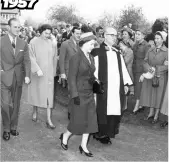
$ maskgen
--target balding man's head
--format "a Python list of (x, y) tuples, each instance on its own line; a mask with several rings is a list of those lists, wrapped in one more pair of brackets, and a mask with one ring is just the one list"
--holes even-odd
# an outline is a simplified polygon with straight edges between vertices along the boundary
[(115, 44), (117, 40), (117, 33), (116, 29), (115, 29), (111, 27), (106, 27), (105, 30), (105, 35), (104, 33), (105, 39), (105, 43), (111, 46)]
[(116, 29), (115, 29), (111, 27), (106, 27), (105, 30), (105, 34), (112, 34), (117, 35), (117, 33)]

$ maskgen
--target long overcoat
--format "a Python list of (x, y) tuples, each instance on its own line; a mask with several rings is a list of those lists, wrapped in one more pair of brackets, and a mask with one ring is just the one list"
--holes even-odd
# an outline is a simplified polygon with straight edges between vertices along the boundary
[[(69, 107), (70, 117), (70, 122), (68, 126), (68, 130), (74, 134), (94, 133), (98, 131), (97, 119), (95, 102), (94, 98), (93, 89), (93, 81), (95, 68), (94, 63), (94, 59), (90, 54), (90, 59), (91, 63), (90, 64), (87, 58), (80, 48), (79, 48), (77, 54), (71, 57), (69, 65), (69, 72), (68, 79), (70, 98), (70, 102), (68, 106)], [(75, 105), (74, 103), (74, 99), (72, 99), (76, 97), (79, 96), (80, 100), (80, 105)]]
[[(31, 62), (31, 83), (28, 87), (28, 102), (31, 106), (32, 105), (45, 108), (50, 107), (48, 108), (53, 108), (54, 87), (54, 77), (56, 72), (57, 58), (57, 50), (51, 40), (45, 40), (40, 37), (31, 40), (29, 47), (29, 50)], [(42, 77), (37, 76), (36, 72), (41, 69), (43, 73)]]

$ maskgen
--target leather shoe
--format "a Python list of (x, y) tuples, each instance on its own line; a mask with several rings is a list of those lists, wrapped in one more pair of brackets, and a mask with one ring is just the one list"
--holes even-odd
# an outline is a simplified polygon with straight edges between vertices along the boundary
[(20, 133), (16, 130), (12, 130), (10, 131), (11, 135), (16, 136), (20, 135), (18, 134)]
[(51, 129), (55, 129), (56, 127), (57, 126), (51, 125), (47, 122), (46, 123), (47, 128)]
[(7, 132), (4, 131), (3, 135), (3, 139), (6, 141), (8, 141), (10, 138), (10, 134), (11, 133)]

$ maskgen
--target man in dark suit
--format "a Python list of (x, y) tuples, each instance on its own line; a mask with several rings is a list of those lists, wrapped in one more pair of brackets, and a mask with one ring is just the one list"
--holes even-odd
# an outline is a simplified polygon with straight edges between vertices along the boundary
[(70, 38), (72, 35), (71, 31), (71, 27), (68, 23), (66, 26), (66, 33), (65, 31), (62, 35), (62, 42), (66, 41), (66, 40), (70, 39)]
[(77, 27), (73, 27), (72, 31), (72, 35), (70, 39), (62, 43), (60, 51), (59, 61), (59, 65), (60, 69), (61, 77), (63, 83), (64, 83), (66, 79), (67, 80), (69, 68), (69, 61), (71, 57), (72, 56), (77, 53), (78, 42), (80, 38), (81, 33), (81, 29)]
[(73, 27), (72, 31), (72, 35), (70, 39), (62, 43), (60, 51), (59, 59), (59, 63), (60, 73), (61, 74), (60, 79), (63, 86), (64, 87), (66, 87), (67, 79), (68, 79), (69, 65), (69, 61), (71, 57), (72, 56), (77, 53), (78, 41), (80, 40), (81, 30), (79, 27)]
[(0, 84), (1, 90), (1, 112), (4, 132), (3, 133), (3, 139), (7, 141), (10, 139), (10, 134), (14, 136), (18, 136), (20, 134), (17, 130), (19, 112), (20, 102), (22, 91), (22, 85), (24, 80), (26, 84), (30, 84), (30, 73), (31, 65), (28, 50), (28, 44), (23, 40), (18, 37), (20, 29), (20, 22), (15, 18), (13, 18), (8, 21), (9, 29), (9, 31), (7, 35), (6, 35), (1, 38), (0, 57), (1, 57), (0, 66), (0, 70), (1, 70), (0, 74), (1, 80)]

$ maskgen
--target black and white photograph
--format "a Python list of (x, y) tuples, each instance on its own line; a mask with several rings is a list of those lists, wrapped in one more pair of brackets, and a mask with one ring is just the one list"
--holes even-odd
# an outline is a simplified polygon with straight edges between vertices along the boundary
[(70, 161), (74, 162), (79, 161), (168, 161), (168, 0), (158, 0), (103, 0), (1, 0), (0, 21), (0, 96), (1, 114), (0, 118), (1, 146), (0, 156), (2, 161), (6, 162), (11, 161)]

